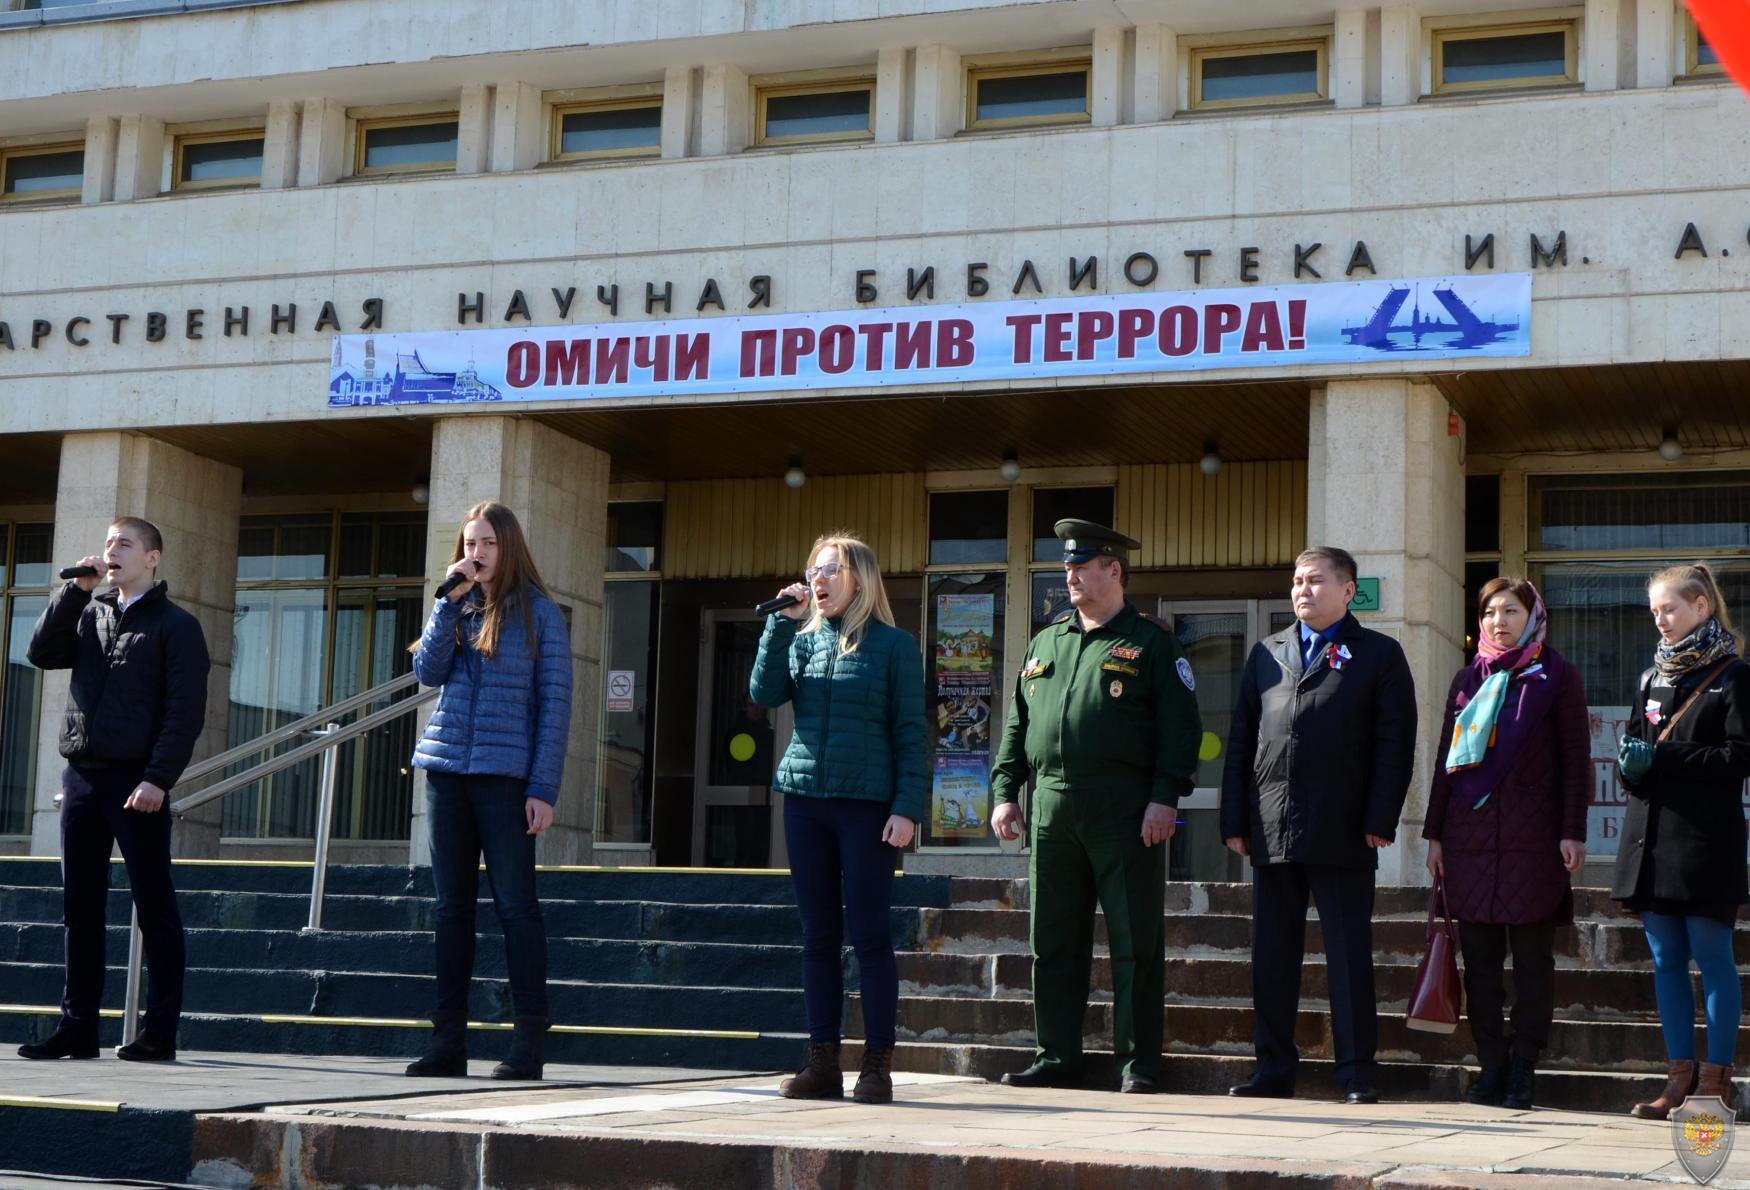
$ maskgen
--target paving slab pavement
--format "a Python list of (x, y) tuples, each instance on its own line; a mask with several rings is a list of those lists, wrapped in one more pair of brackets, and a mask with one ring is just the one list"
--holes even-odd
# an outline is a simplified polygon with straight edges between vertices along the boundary
[[(803, 1154), (834, 1150), (880, 1156), (950, 1157), (962, 1171), (974, 1157), (1021, 1161), (1042, 1176), (1055, 1169), (1152, 1169), (1247, 1183), (1384, 1186), (1614, 1187), (1695, 1184), (1673, 1154), (1668, 1125), (1620, 1116), (1564, 1111), (1515, 1111), (1460, 1104), (1394, 1103), (1358, 1107), (1317, 1100), (1250, 1102), (1218, 1097), (1116, 1095), (1089, 1091), (1018, 1091), (976, 1079), (896, 1073), (896, 1101), (889, 1106), (787, 1101), (776, 1095), (777, 1079), (715, 1078), (660, 1086), (514, 1088), (492, 1093), (418, 1095), (387, 1100), (284, 1104), (263, 1114), (283, 1121), (440, 1129), (549, 1138), (551, 1152), (567, 1137), (582, 1151), (602, 1155), (619, 1145), (646, 1151), (658, 1143), (692, 1142), (701, 1152), (764, 1149), (775, 1168), (791, 1168)], [(1711, 1187), (1750, 1190), (1749, 1137)], [(922, 1183), (940, 1190), (981, 1183), (934, 1175)], [(808, 1181), (763, 1181), (750, 1165), (748, 1185), (808, 1185)]]

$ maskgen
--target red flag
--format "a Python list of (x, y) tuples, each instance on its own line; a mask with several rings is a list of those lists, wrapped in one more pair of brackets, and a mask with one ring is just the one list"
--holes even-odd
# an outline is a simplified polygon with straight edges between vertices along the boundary
[(1750, 0), (1685, 0), (1703, 37), (1717, 55), (1725, 71), (1741, 88), (1750, 94)]

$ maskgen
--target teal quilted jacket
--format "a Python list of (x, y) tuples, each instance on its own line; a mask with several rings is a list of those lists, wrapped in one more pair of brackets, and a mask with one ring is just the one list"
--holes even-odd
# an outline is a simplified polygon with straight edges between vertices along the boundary
[(928, 765), (923, 667), (917, 641), (904, 631), (871, 620), (856, 652), (840, 656), (838, 623), (828, 620), (814, 633), (797, 633), (798, 623), (776, 612), (766, 623), (750, 679), (750, 696), (763, 707), (794, 703), (794, 734), (778, 766), (774, 787), (789, 795), (850, 798), (885, 803), (893, 813), (919, 822), (926, 812)]

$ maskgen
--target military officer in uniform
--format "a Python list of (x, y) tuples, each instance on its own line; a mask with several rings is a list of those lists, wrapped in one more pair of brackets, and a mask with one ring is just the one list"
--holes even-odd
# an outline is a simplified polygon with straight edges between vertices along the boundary
[(1177, 802), (1190, 791), (1202, 733), (1191, 668), (1172, 633), (1142, 616), (1126, 598), (1128, 554), (1139, 542), (1083, 519), (1056, 522), (1072, 607), (1033, 639), (1017, 680), (992, 775), (993, 828), (1001, 839), (1017, 839), (1024, 825), (1016, 799), (1023, 782), (1033, 780), (1030, 929), (1038, 1051), (1030, 1068), (1003, 1076), (1006, 1086), (1073, 1087), (1081, 1084), (1083, 1026), (1088, 999), (1096, 900), (1105, 913), (1112, 969), (1114, 1047), (1124, 1093), (1151, 1093), (1157, 1089), (1162, 1053), (1164, 1006), (1164, 892), (1167, 844), (1175, 832)]

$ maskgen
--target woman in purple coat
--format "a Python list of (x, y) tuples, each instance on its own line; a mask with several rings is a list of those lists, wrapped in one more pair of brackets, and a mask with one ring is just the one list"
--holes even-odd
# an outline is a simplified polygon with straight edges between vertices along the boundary
[[(1553, 1020), (1554, 933), (1572, 922), (1571, 875), (1583, 866), (1592, 767), (1587, 702), (1580, 672), (1546, 644), (1546, 609), (1535, 587), (1525, 579), (1498, 577), (1485, 585), (1479, 599), (1478, 655), (1453, 679), (1441, 739), (1447, 751), (1435, 771), (1424, 828), (1430, 873), (1445, 886), (1448, 907), (1459, 928), (1469, 1020), (1483, 1072), (1468, 1094), (1469, 1102), (1523, 1109), (1532, 1107), (1535, 1066)], [(1512, 953), (1515, 991), (1511, 1040), (1505, 1035), (1503, 964)]]

